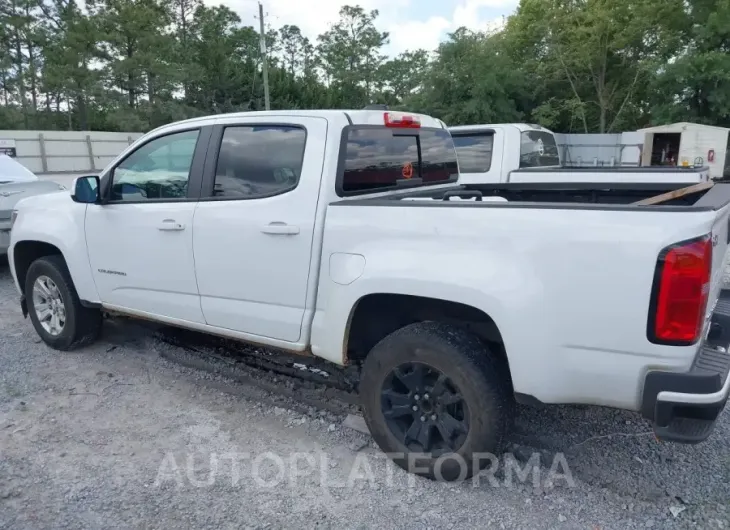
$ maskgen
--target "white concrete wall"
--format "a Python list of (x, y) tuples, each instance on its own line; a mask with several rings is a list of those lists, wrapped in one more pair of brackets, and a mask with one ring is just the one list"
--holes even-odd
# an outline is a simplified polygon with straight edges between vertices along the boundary
[(15, 140), (18, 161), (36, 174), (63, 173), (92, 173), (100, 171), (130, 144), (142, 135), (142, 133), (126, 133), (87, 131), (46, 131), (0, 130), (0, 139)]

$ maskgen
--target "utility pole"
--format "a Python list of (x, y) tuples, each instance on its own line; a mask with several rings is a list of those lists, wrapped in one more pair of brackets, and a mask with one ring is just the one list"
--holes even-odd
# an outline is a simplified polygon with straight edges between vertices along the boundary
[(259, 1), (260, 40), (260, 47), (263, 63), (263, 80), (264, 86), (265, 108), (266, 110), (270, 110), (270, 104), (269, 87), (268, 76), (267, 53), (265, 34), (264, 15), (263, 10), (263, 6)]

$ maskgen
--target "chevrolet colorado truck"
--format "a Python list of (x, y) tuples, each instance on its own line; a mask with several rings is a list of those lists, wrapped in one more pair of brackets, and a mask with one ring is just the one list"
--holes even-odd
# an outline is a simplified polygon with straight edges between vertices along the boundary
[(719, 298), (722, 263), (729, 237), (730, 185), (722, 184), (660, 204), (639, 205), (635, 202), (682, 186), (670, 184), (545, 183), (461, 185), (453, 139), (441, 121), (423, 115), (370, 111), (273, 111), (220, 115), (174, 123), (145, 134), (97, 177), (78, 178), (71, 193), (24, 198), (13, 214), (9, 260), (22, 307), (43, 342), (64, 351), (91, 342), (99, 335), (103, 313), (126, 315), (324, 359), (340, 365), (361, 363), (359, 393), (368, 428), (381, 448), (402, 468), (431, 478), (451, 480), (468, 477), (485, 465), (484, 453), (498, 454), (513, 419), (515, 402), (595, 404), (642, 412), (665, 441), (700, 442), (709, 436), (730, 392), (730, 302)]
[(668, 167), (563, 167), (558, 145), (552, 132), (538, 125), (514, 123), (456, 126), (449, 128), (454, 140), (460, 165), (461, 183), (466, 184), (493, 183), (560, 182), (631, 183), (650, 183), (654, 182), (690, 184), (709, 181), (711, 172), (707, 166)]

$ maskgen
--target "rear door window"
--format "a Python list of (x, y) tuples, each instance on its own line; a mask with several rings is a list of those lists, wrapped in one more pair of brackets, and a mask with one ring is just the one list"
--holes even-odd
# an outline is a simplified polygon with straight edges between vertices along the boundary
[(420, 179), (420, 185), (444, 183), (454, 180), (458, 177), (458, 168), (453, 141), (448, 131), (441, 129), (420, 129), (412, 133), (381, 127), (355, 127), (346, 130), (345, 156), (343, 172), (338, 192), (341, 196), (376, 191), (382, 191), (397, 187), (399, 183), (414, 179)]
[(559, 150), (554, 137), (551, 133), (543, 131), (531, 130), (521, 133), (520, 168), (545, 167), (549, 167), (560, 166)]
[(457, 154), (459, 164), (459, 168), (462, 173), (484, 173), (490, 171), (493, 150), (494, 136), (492, 133), (483, 133), (461, 134), (453, 134), (453, 139)]
[(306, 139), (306, 132), (302, 127), (285, 125), (243, 125), (225, 127), (217, 163), (214, 190), (214, 197), (237, 199), (248, 199), (266, 197), (286, 192), (295, 188), (298, 184), (302, 168)]

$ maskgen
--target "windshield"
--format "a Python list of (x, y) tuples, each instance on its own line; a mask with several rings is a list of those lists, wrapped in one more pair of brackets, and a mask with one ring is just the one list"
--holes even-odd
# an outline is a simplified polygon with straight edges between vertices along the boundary
[(355, 126), (345, 129), (346, 150), (343, 170), (337, 192), (342, 196), (392, 189), (411, 180), (415, 186), (447, 183), (456, 181), (458, 177), (458, 166), (453, 141), (448, 131), (443, 129), (416, 129), (411, 131), (381, 127), (361, 127)]

